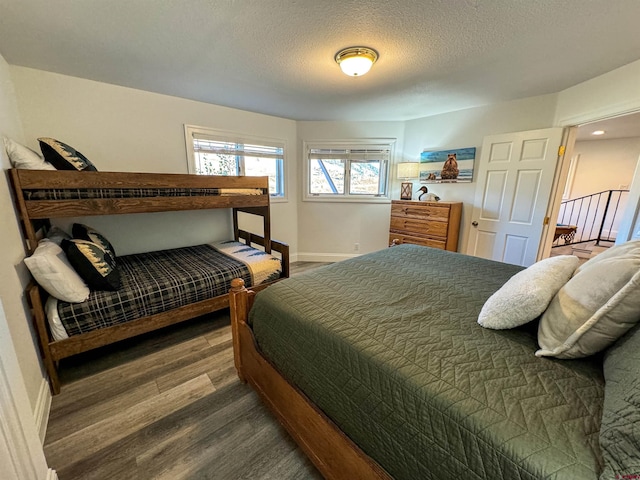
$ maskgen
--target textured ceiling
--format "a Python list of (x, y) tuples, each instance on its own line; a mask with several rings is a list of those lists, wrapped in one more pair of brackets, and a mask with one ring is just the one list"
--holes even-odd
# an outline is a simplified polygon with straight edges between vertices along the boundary
[[(340, 0), (55, 0), (0, 0), (0, 52), (9, 63), (298, 120), (406, 120), (489, 103), (556, 92), (640, 58), (640, 39), (637, 25), (640, 18), (640, 0)], [(381, 56), (368, 75), (358, 78), (345, 77), (332, 59), (340, 48), (358, 45), (373, 47)]]

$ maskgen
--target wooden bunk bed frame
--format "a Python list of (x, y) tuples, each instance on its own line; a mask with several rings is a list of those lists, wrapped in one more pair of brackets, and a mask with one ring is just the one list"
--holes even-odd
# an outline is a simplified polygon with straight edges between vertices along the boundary
[(229, 299), (235, 366), (240, 380), (251, 385), (261, 398), (264, 403), (276, 416), (280, 422), (325, 478), (339, 480), (347, 478), (351, 480), (391, 480), (390, 476), (383, 468), (364, 452), (329, 418), (302, 392), (283, 377), (273, 364), (261, 354), (248, 321), (249, 312), (253, 304), (257, 289), (247, 290), (242, 279), (233, 279)]
[[(282, 269), (281, 279), (289, 276), (289, 245), (271, 239), (270, 220), (270, 199), (268, 191), (268, 177), (232, 177), (191, 175), (107, 172), (46, 171), (11, 169), (10, 176), (16, 205), (26, 244), (26, 250), (30, 255), (36, 249), (43, 225), (48, 227), (50, 218), (127, 214), (172, 211), (226, 208), (232, 208), (234, 240), (261, 246), (268, 253), (275, 251), (281, 255)], [(57, 371), (58, 362), (65, 358), (225, 308), (229, 305), (229, 295), (223, 295), (129, 322), (77, 335), (58, 341), (53, 341), (46, 318), (43, 299), (46, 293), (33, 281), (27, 288), (27, 296), (45, 368), (48, 374), (52, 394), (60, 392), (60, 383)], [(189, 189), (261, 189), (263, 193), (258, 195), (219, 195), (176, 197), (105, 198), (71, 200), (26, 200), (24, 190), (51, 189), (141, 189), (145, 188), (162, 189), (184, 188)], [(261, 216), (263, 220), (263, 237), (238, 228), (238, 212)], [(266, 288), (271, 282), (257, 286), (255, 290)]]

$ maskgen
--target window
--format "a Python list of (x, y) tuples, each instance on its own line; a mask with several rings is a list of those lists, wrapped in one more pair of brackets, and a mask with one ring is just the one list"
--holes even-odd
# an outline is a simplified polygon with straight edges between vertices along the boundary
[(347, 143), (333, 142), (316, 142), (305, 144), (306, 158), (306, 192), (305, 199), (362, 200), (387, 199), (388, 185), (389, 164), (392, 152), (393, 141), (389, 140), (379, 144), (352, 142)]
[(189, 173), (212, 175), (224, 175), (269, 176), (269, 194), (275, 198), (285, 198), (284, 179), (284, 142), (254, 138), (239, 138), (231, 133), (190, 126), (186, 125), (185, 134), (189, 156)]

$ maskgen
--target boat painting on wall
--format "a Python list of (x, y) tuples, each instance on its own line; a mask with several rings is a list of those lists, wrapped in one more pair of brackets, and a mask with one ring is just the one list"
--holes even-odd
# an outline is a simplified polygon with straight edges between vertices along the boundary
[(473, 179), (474, 164), (476, 147), (435, 151), (425, 151), (421, 153), (420, 162), (420, 183), (470, 183)]

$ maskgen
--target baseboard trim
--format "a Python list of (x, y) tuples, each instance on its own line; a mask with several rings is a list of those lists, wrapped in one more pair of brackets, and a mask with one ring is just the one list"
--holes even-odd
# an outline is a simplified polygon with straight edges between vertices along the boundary
[(37, 431), (43, 445), (44, 444), (50, 411), (52, 399), (48, 382), (46, 379), (43, 379), (39, 392), (34, 411), (34, 419)]
[(342, 254), (320, 253), (297, 253), (297, 261), (303, 262), (337, 262), (348, 259), (357, 257), (361, 254)]
[(57, 471), (50, 468), (49, 467), (47, 474), (46, 480), (58, 480)]

